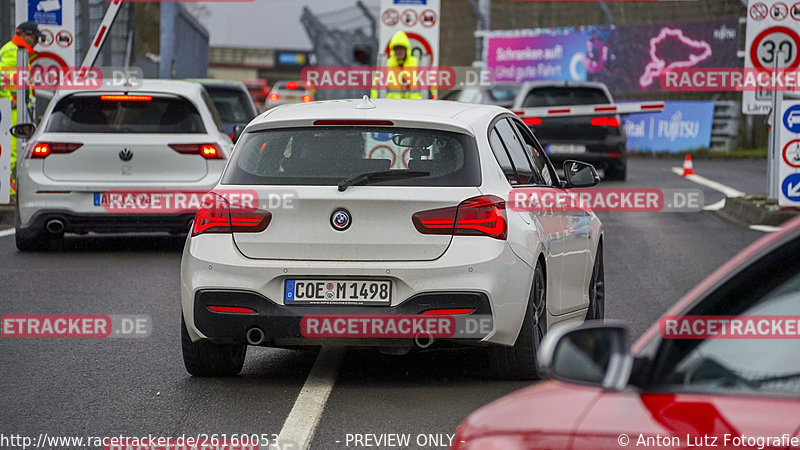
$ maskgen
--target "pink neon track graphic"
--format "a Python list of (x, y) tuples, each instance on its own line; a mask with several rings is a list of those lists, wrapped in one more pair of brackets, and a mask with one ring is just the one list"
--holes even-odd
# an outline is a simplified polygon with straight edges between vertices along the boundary
[[(710, 44), (704, 41), (696, 41), (686, 37), (680, 29), (663, 28), (658, 35), (650, 40), (650, 52), (651, 62), (646, 65), (644, 73), (639, 80), (641, 88), (647, 88), (651, 86), (656, 78), (666, 69), (692, 67), (712, 56), (712, 50)], [(693, 49), (704, 50), (699, 54), (694, 54), (690, 55), (688, 60), (684, 61), (677, 61), (666, 65), (665, 61), (657, 55), (656, 50), (657, 45), (667, 39), (670, 36), (677, 38), (680, 42)]]

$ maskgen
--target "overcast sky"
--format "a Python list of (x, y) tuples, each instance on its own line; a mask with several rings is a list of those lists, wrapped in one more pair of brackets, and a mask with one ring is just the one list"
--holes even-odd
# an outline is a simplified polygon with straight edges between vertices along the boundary
[[(355, 8), (355, 0), (255, 0), (251, 2), (203, 2), (208, 9), (209, 15), (200, 19), (210, 32), (211, 46), (259, 47), (299, 49), (311, 49), (312, 45), (300, 21), (303, 7), (307, 5), (313, 13), (323, 13), (350, 7)], [(380, 0), (361, 0), (369, 7), (379, 8)]]

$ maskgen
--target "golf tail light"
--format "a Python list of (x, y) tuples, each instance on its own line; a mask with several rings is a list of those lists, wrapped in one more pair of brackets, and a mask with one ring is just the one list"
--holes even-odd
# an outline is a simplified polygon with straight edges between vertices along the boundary
[(591, 119), (591, 126), (606, 126), (616, 128), (620, 126), (619, 120), (614, 117), (598, 117)]
[(71, 153), (79, 148), (84, 144), (76, 143), (57, 143), (37, 142), (31, 145), (28, 155), (29, 158), (37, 159), (41, 159), (45, 158), (51, 154), (62, 154)]
[(279, 100), (280, 99), (280, 95), (277, 93), (273, 93), (268, 96), (269, 100), (275, 102)]
[(209, 193), (203, 198), (201, 208), (196, 212), (191, 234), (193, 237), (202, 234), (258, 233), (264, 231), (271, 221), (272, 215), (269, 211), (259, 210), (240, 210), (231, 207), (230, 203), (221, 195), (214, 193)]
[(114, 101), (137, 102), (147, 102), (151, 101), (153, 97), (149, 95), (101, 95), (100, 97), (102, 101)]
[(214, 144), (169, 144), (170, 148), (182, 154), (198, 154), (202, 156), (206, 159), (224, 159), (221, 150)]
[(306, 103), (311, 102), (313, 101), (313, 97), (310, 95), (304, 95), (302, 98), (302, 102)]
[(457, 207), (450, 207), (418, 212), (412, 216), (412, 222), (417, 230), (423, 234), (476, 236), (485, 236), (504, 241), (507, 237), (506, 204), (502, 198), (491, 195), (486, 195), (465, 200)]

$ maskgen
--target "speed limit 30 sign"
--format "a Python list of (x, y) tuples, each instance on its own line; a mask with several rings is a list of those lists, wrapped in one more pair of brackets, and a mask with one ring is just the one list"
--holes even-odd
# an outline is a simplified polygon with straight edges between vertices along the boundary
[[(781, 68), (796, 69), (800, 68), (800, 55), (798, 51), (800, 47), (800, 12), (795, 10), (800, 4), (778, 0), (749, 0), (746, 33), (745, 69), (756, 70), (770, 70), (776, 67)], [(771, 108), (772, 92), (746, 91), (743, 95), (743, 114), (767, 114)]]

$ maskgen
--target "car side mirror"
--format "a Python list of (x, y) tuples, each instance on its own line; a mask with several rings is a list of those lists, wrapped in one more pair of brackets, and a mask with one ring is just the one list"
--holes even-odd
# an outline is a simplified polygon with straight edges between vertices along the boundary
[(583, 162), (571, 160), (566, 160), (563, 165), (568, 188), (586, 188), (595, 186), (600, 183), (600, 178), (595, 169), (592, 165)]
[(616, 324), (612, 321), (601, 322), (591, 321), (577, 327), (564, 326), (555, 328), (546, 334), (538, 354), (539, 364), (550, 378), (570, 383), (594, 386), (613, 391), (622, 391), (628, 384), (631, 376), (633, 361), (629, 347), (628, 328), (621, 324)]
[(232, 142), (235, 144), (241, 136), (245, 128), (244, 126), (240, 125), (235, 125), (233, 129), (233, 132), (230, 137), (231, 137)]
[(17, 138), (24, 139), (28, 139), (34, 134), (36, 127), (33, 123), (22, 123), (12, 126), (9, 130), (11, 135)]

